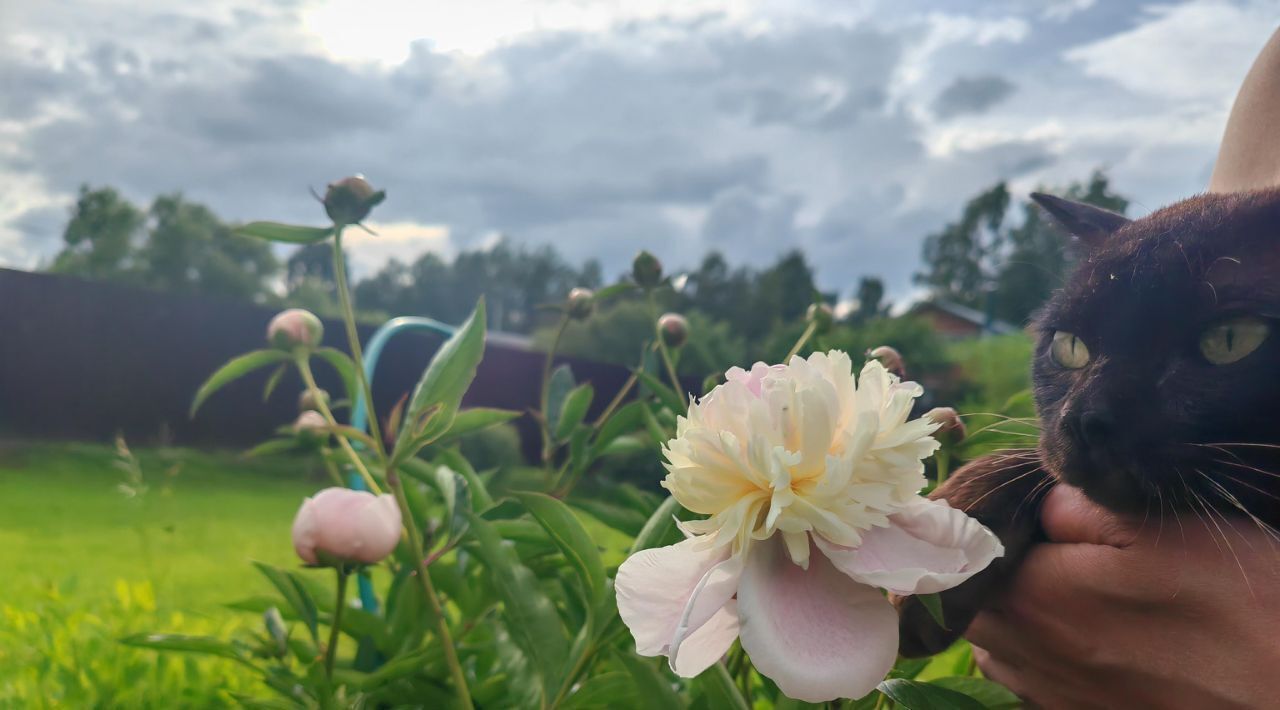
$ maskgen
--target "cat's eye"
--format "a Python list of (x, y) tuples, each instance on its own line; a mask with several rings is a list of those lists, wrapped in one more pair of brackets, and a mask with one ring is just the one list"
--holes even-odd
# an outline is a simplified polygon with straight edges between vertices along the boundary
[(1201, 353), (1211, 364), (1222, 365), (1234, 363), (1246, 357), (1258, 349), (1268, 336), (1270, 327), (1267, 321), (1254, 316), (1241, 316), (1221, 321), (1210, 326), (1201, 334), (1199, 345)]
[(1056, 331), (1053, 336), (1050, 348), (1051, 357), (1059, 366), (1069, 369), (1079, 369), (1085, 366), (1090, 361), (1090, 353), (1084, 342), (1074, 334), (1064, 331)]

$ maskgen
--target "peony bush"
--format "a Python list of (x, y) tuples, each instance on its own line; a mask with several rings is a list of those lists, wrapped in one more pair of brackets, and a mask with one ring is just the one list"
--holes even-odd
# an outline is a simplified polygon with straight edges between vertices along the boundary
[[(806, 345), (819, 345), (833, 318), (830, 308), (816, 303), (803, 334), (784, 363), (731, 369), (696, 393), (676, 373), (691, 326), (681, 314), (660, 312), (658, 295), (670, 285), (658, 258), (642, 251), (627, 279), (600, 290), (573, 289), (557, 307), (561, 327), (591, 315), (600, 303), (629, 294), (649, 305), (653, 333), (619, 392), (599, 392), (554, 360), (559, 335), (546, 356), (535, 420), (542, 444), (538, 460), (513, 472), (477, 471), (460, 451), (461, 439), (525, 414), (460, 406), (485, 350), (484, 301), (427, 364), (414, 391), (391, 412), (374, 412), (343, 257), (342, 241), (386, 196), (357, 175), (331, 184), (321, 199), (331, 224), (319, 228), (258, 221), (240, 228), (245, 235), (294, 244), (331, 243), (346, 348), (326, 347), (321, 320), (299, 308), (281, 312), (268, 325), (265, 347), (230, 360), (196, 391), (191, 414), (221, 388), (256, 370), (270, 368), (266, 396), (291, 372), (304, 384), (297, 419), (248, 455), (293, 452), (323, 461), (334, 484), (301, 502), (291, 530), (299, 564), (287, 569), (254, 562), (277, 595), (232, 601), (232, 606), (261, 616), (258, 632), (230, 639), (149, 632), (122, 642), (167, 653), (207, 654), (232, 659), (260, 675), (263, 695), (246, 692), (236, 700), (253, 707), (608, 708), (779, 708), (822, 702), (856, 708), (1014, 707), (1016, 697), (976, 676), (963, 644), (935, 661), (897, 661), (897, 619), (885, 593), (931, 595), (967, 580), (1003, 552), (993, 534), (960, 512), (924, 498), (927, 458), (964, 434), (953, 411), (911, 416), (920, 386), (900, 379), (901, 364), (873, 358), (860, 366), (839, 350), (798, 356)], [(668, 475), (650, 490), (612, 480), (599, 472), (638, 455), (662, 460)], [(317, 386), (314, 367), (331, 368), (344, 387), (332, 396)], [(348, 424), (352, 410), (368, 407), (367, 430)]]

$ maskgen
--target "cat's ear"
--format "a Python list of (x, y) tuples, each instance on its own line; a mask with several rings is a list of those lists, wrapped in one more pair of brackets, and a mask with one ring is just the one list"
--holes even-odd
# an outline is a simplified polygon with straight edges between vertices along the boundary
[(1069, 232), (1076, 237), (1089, 249), (1097, 248), (1112, 234), (1131, 221), (1122, 215), (1091, 205), (1061, 198), (1043, 193), (1030, 193), (1031, 198), (1046, 211)]

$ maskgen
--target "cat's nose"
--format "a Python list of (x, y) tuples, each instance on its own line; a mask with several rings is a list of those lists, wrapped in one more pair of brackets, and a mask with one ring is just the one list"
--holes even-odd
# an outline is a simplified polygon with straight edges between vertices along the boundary
[(1112, 440), (1115, 432), (1115, 421), (1110, 412), (1103, 410), (1089, 410), (1084, 412), (1079, 416), (1077, 425), (1078, 429), (1078, 435), (1083, 442), (1092, 447), (1104, 446)]

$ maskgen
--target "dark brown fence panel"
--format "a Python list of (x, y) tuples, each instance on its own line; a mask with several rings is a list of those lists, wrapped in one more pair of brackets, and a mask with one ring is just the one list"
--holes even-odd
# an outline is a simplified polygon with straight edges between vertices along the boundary
[[(275, 310), (244, 303), (163, 293), (66, 277), (0, 269), (0, 431), (9, 436), (104, 440), (119, 432), (139, 444), (161, 441), (204, 447), (242, 447), (267, 439), (277, 427), (294, 420), (301, 383), (289, 372), (269, 402), (260, 397), (269, 371), (259, 371), (213, 395), (193, 420), (186, 415), (194, 392), (209, 374), (234, 355), (264, 346), (265, 327)], [(527, 410), (538, 405), (542, 354), (491, 342), (465, 405)], [(404, 392), (410, 391), (443, 338), (412, 332), (393, 339), (382, 353), (373, 385), (378, 412), (387, 413)], [(628, 372), (616, 366), (567, 358), (579, 381), (591, 381), (597, 390), (597, 410), (623, 385)], [(325, 320), (325, 343), (346, 350), (341, 322)], [(315, 363), (319, 384), (333, 392), (341, 391), (336, 377), (325, 363)], [(519, 420), (527, 450), (537, 443), (530, 418)], [(367, 339), (374, 329), (362, 326), (362, 339)]]

